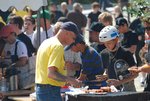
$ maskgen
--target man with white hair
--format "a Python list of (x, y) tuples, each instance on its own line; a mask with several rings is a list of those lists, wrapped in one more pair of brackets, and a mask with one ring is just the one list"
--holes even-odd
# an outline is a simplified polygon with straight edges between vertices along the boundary
[(67, 15), (69, 11), (67, 7), (68, 6), (66, 2), (62, 2), (61, 5), (61, 10), (64, 16), (66, 16)]

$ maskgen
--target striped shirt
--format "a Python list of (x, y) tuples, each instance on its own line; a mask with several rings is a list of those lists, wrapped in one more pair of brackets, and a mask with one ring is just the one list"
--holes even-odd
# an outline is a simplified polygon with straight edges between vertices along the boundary
[(94, 80), (96, 75), (102, 75), (104, 71), (101, 57), (96, 51), (95, 49), (89, 46), (87, 46), (84, 53), (81, 54), (82, 64), (82, 68), (81, 73), (86, 74), (88, 80)]

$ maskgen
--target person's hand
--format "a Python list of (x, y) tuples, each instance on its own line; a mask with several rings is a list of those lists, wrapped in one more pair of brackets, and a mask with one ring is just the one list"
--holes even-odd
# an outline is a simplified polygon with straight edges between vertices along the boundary
[(108, 79), (108, 75), (96, 75), (96, 80), (103, 81)]
[(79, 87), (83, 86), (82, 80), (81, 82), (80, 80), (69, 77), (67, 78), (67, 82), (75, 87)]
[(138, 68), (139, 71), (142, 72), (150, 73), (150, 65), (148, 64), (146, 64)]
[(74, 64), (72, 62), (68, 61), (65, 62), (65, 67), (70, 70), (74, 70)]
[(138, 37), (139, 42), (140, 41), (142, 40), (142, 36), (140, 34)]
[(132, 67), (128, 69), (131, 74), (137, 74), (141, 71), (136, 67)]
[(119, 84), (121, 82), (119, 80), (115, 79), (109, 79), (107, 80), (108, 86), (114, 85), (115, 86)]

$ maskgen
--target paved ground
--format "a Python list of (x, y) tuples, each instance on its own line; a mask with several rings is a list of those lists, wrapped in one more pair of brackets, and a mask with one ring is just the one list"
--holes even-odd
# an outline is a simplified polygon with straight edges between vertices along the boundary
[(144, 87), (141, 87), (140, 80), (141, 74), (138, 74), (140, 75), (136, 78), (134, 84), (135, 82), (136, 90), (139, 91), (143, 91)]

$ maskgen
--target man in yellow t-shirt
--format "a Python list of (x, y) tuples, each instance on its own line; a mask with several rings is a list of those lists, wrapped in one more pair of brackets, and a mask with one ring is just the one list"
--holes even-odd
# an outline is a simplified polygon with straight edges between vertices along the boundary
[(67, 82), (71, 84), (76, 86), (80, 86), (81, 84), (81, 82), (79, 80), (68, 77), (66, 75), (65, 63), (64, 58), (64, 46), (69, 45), (75, 42), (76, 38), (79, 38), (80, 36), (77, 26), (73, 23), (71, 22), (67, 22), (63, 24), (62, 25), (60, 29), (56, 35), (44, 41), (43, 42), (40, 46), (37, 53), (36, 68), (36, 76), (35, 80), (36, 86), (36, 95), (37, 101), (62, 101), (61, 99), (60, 90), (61, 86), (62, 86)]

